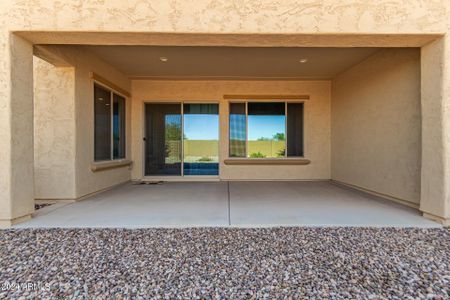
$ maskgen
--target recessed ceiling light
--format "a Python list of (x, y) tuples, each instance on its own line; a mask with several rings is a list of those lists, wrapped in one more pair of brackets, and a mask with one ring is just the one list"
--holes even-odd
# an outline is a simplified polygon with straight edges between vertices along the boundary
[(301, 63), (305, 63), (309, 60), (306, 58), (302, 58), (298, 61)]
[(160, 57), (160, 61), (163, 62), (167, 62), (168, 60), (168, 58), (166, 57)]

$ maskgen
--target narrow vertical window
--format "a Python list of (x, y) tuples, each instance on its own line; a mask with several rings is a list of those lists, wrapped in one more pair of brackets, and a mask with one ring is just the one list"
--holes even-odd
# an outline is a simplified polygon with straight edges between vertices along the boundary
[(303, 156), (304, 152), (303, 147), (303, 103), (287, 103), (287, 156)]
[(246, 157), (246, 118), (245, 103), (230, 103), (229, 126), (229, 157)]
[(100, 86), (95, 85), (94, 90), (94, 111), (95, 119), (94, 117), (95, 152), (94, 157), (96, 161), (107, 160), (111, 160), (111, 96), (110, 91)]
[(113, 158), (116, 159), (125, 158), (125, 98), (122, 97), (114, 93), (113, 98)]
[(121, 159), (126, 157), (125, 134), (126, 136), (125, 109), (125, 98), (98, 84), (94, 84), (94, 161), (100, 161), (116, 159)]

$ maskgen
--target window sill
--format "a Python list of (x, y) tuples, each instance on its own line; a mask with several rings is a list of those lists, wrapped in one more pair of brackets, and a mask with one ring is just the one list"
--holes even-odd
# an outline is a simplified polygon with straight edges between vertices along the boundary
[(310, 164), (311, 161), (309, 159), (301, 158), (230, 158), (224, 160), (224, 165), (305, 165)]
[(91, 168), (92, 172), (96, 172), (111, 169), (119, 168), (129, 166), (132, 164), (132, 160), (123, 159), (119, 159), (121, 160), (104, 161), (100, 162), (95, 162), (91, 163)]

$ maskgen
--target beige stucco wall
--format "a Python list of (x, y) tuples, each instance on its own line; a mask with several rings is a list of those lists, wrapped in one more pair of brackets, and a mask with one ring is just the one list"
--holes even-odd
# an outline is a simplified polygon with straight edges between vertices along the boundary
[[(130, 91), (131, 82), (123, 75), (111, 66), (104, 62), (98, 57), (82, 49), (75, 47), (50, 46), (45, 48), (45, 50), (61, 59), (66, 63), (72, 66), (74, 70), (74, 92), (72, 92), (74, 99), (74, 113), (72, 118), (75, 128), (74, 132), (70, 127), (66, 128), (58, 127), (58, 134), (65, 136), (73, 135), (75, 140), (74, 152), (66, 155), (74, 155), (74, 166), (75, 194), (74, 198), (78, 198), (129, 180), (130, 178), (130, 170), (126, 167), (95, 172), (91, 172), (91, 165), (94, 161), (94, 104), (93, 85), (94, 81), (91, 78), (92, 71), (123, 89)], [(131, 99), (127, 99), (126, 113), (127, 125), (127, 136), (131, 136)], [(127, 139), (127, 159), (131, 156), (130, 143)], [(59, 151), (64, 151), (67, 145), (59, 144)], [(58, 189), (54, 189), (47, 194), (58, 194)], [(58, 179), (61, 181), (69, 181), (73, 178), (63, 178)], [(40, 149), (36, 149), (39, 156), (46, 155), (43, 153), (39, 153)], [(55, 86), (48, 86), (49, 89), (58, 88)], [(72, 175), (68, 169), (68, 174)], [(54, 93), (57, 91), (50, 91)]]
[[(89, 75), (90, 71), (96, 73), (122, 88), (129, 91), (131, 84), (129, 80), (118, 71), (98, 58), (90, 54), (78, 49), (75, 51), (77, 56), (76, 77), (76, 126), (77, 130), (76, 165), (77, 198), (112, 186), (130, 180), (130, 170), (126, 167), (98, 172), (92, 172), (90, 166), (93, 161), (94, 155), (94, 108), (93, 101), (94, 97), (93, 82)], [(131, 117), (131, 99), (127, 99), (126, 108), (126, 119), (127, 137), (131, 135), (130, 131)], [(130, 143), (127, 139), (127, 146), (126, 148), (127, 158), (131, 156)], [(80, 57), (81, 53), (85, 54)]]
[(332, 82), (332, 103), (331, 107), (332, 149), (331, 178), (335, 180), (413, 203), (420, 204), (421, 130), (420, 89), (420, 49), (383, 49), (362, 62), (337, 76)]
[(450, 227), (450, 65), (450, 38), (447, 34), (447, 39), (440, 39), (421, 48), (421, 68), (422, 136), (422, 174), (421, 178), (422, 184), (420, 209), (432, 218), (436, 218), (442, 221), (443, 218), (447, 220), (446, 222)]
[(2, 12), (7, 15), (5, 22), (9, 28), (26, 29), (76, 30), (147, 31), (198, 32), (302, 32), (306, 33), (319, 32), (359, 32), (363, 33), (374, 32), (447, 32), (448, 1), (444, 0), (429, 1), (381, 0), (375, 2), (347, 0), (311, 0), (307, 1), (287, 0), (282, 1), (266, 0), (233, 1), (211, 0), (199, 0), (194, 3), (183, 0), (166, 1), (152, 0), (144, 2), (140, 0), (118, 1), (95, 1), (81, 2), (77, 0), (68, 0), (63, 2), (43, 0), (20, 1), (16, 0), (2, 0)]
[(34, 165), (33, 160), (33, 127), (33, 94), (32, 61), (33, 50), (31, 44), (19, 37), (8, 35), (0, 35), (1, 58), (0, 69), (0, 138), (1, 144), (0, 151), (0, 227), (8, 226), (25, 218), (34, 210), (33, 199), (34, 195), (33, 174)]
[[(133, 106), (132, 111), (132, 151), (134, 164), (132, 179), (141, 179), (143, 175), (143, 110), (145, 101), (210, 101), (219, 103), (220, 125), (219, 157), (220, 165), (220, 178), (236, 180), (262, 180), (266, 179), (277, 180), (330, 179), (330, 81), (221, 81), (217, 80), (209, 81), (165, 81), (133, 80), (132, 85)], [(310, 99), (305, 101), (305, 157), (311, 160), (311, 164), (307, 165), (279, 166), (237, 166), (225, 165), (223, 161), (228, 157), (228, 101), (223, 99), (224, 94), (294, 95), (309, 95)]]
[[(33, 144), (32, 138), (32, 48), (30, 42), (10, 36), (11, 31), (58, 31), (62, 34), (46, 33), (47, 41), (54, 43), (74, 42), (65, 31), (78, 31), (77, 41), (85, 41), (88, 35), (90, 44), (137, 43), (122, 32), (157, 33), (248, 33), (256, 42), (268, 46), (285, 45), (300, 46), (304, 45), (341, 46), (407, 46), (418, 40), (405, 34), (446, 34), (439, 44), (434, 43), (424, 47), (422, 57), (429, 67), (422, 80), (422, 103), (429, 109), (423, 111), (422, 127), (426, 136), (422, 141), (422, 183), (426, 182), (426, 189), (422, 189), (421, 208), (440, 217), (450, 216), (450, 124), (449, 120), (450, 86), (450, 13), (448, 0), (425, 1), (381, 0), (377, 2), (345, 0), (341, 1), (325, 0), (297, 1), (252, 0), (243, 2), (212, 0), (201, 0), (194, 3), (182, 0), (166, 1), (153, 0), (144, 2), (140, 0), (118, 1), (91, 1), (5, 0), (0, 3), (0, 138), (5, 143), (0, 149), (0, 219), (10, 220), (28, 214), (32, 211), (33, 188), (29, 183), (32, 178), (33, 155), (30, 150)], [(200, 37), (187, 38), (170, 36), (162, 39), (163, 43), (176, 44), (180, 42), (201, 44), (205, 41)], [(213, 36), (209, 40), (210, 44), (219, 45), (224, 43), (222, 37)], [(234, 46), (244, 42), (235, 36), (231, 36)], [(97, 33), (107, 31), (118, 32), (114, 35), (101, 36)], [(299, 34), (295, 37), (284, 37), (286, 33)], [(154, 40), (147, 37), (142, 40), (150, 44)], [(273, 33), (272, 38), (260, 34)], [(33, 33), (27, 37), (32, 40)]]
[(76, 198), (75, 171), (75, 135), (76, 131), (75, 124), (75, 69), (72, 67), (58, 68), (39, 58), (34, 57), (33, 62), (34, 104), (34, 195), (35, 199), (71, 199)]

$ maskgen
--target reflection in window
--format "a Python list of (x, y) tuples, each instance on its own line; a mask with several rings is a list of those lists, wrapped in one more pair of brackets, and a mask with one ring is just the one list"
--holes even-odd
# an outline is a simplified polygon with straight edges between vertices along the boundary
[(95, 161), (110, 160), (111, 158), (111, 96), (110, 91), (98, 85), (95, 85), (94, 90), (94, 157)]
[(230, 103), (229, 128), (229, 152), (230, 157), (246, 157), (246, 120), (245, 103)]
[(303, 126), (304, 128), (304, 104), (300, 102), (243, 102), (239, 103), (230, 103), (229, 126), (229, 157), (267, 158), (300, 157), (304, 155)]
[(165, 116), (165, 164), (171, 164), (180, 163), (181, 161), (181, 114), (169, 114)]
[(184, 162), (183, 166), (184, 170), (184, 175), (218, 175), (218, 151), (219, 127), (218, 104), (184, 104), (183, 109), (184, 115), (183, 142)]
[(94, 160), (98, 161), (125, 158), (125, 133), (125, 98), (121, 97), (110, 90), (95, 83), (94, 88)]
[(125, 98), (115, 94), (113, 96), (113, 155), (114, 159), (125, 158)]
[(248, 151), (247, 156), (253, 158), (266, 158), (285, 157), (286, 141), (286, 127), (285, 104), (284, 102), (273, 103), (255, 102), (248, 102)]
[(181, 132), (181, 125), (182, 121), (181, 114), (181, 108), (180, 104), (146, 104), (145, 109), (146, 119), (145, 124), (146, 128), (145, 151), (145, 175), (165, 175), (163, 176), (181, 175), (181, 153), (182, 149)]
[(303, 156), (303, 103), (287, 103), (287, 156)]

